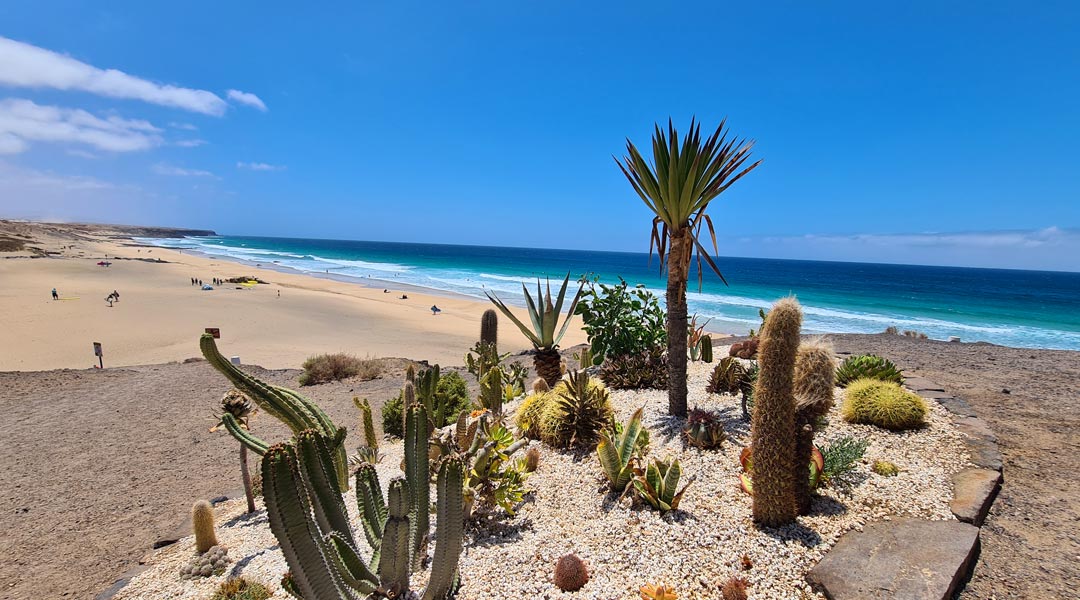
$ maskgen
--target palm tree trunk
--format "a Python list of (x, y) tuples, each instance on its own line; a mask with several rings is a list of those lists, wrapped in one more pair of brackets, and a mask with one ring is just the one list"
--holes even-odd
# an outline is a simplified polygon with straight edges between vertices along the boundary
[(251, 479), (247, 462), (247, 448), (241, 443), (240, 450), (240, 462), (244, 489), (247, 501), (247, 512), (252, 514), (256, 510), (255, 506)]
[(669, 415), (687, 417), (687, 332), (688, 322), (687, 315), (686, 292), (691, 252), (691, 231), (685, 228), (671, 234), (668, 261), (667, 288), (666, 292), (667, 310), (668, 368)]

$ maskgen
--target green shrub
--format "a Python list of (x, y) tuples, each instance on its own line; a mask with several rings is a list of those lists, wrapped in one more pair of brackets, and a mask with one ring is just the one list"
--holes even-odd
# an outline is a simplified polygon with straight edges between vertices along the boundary
[(582, 317), (583, 324), (582, 328), (587, 334), (593, 356), (593, 364), (601, 364), (605, 359), (627, 355), (637, 355), (666, 347), (666, 316), (657, 297), (640, 284), (631, 289), (625, 280), (620, 279), (620, 285), (607, 285), (595, 281), (587, 284), (574, 312)]
[[(444, 422), (434, 424), (437, 428), (442, 427), (456, 421), (457, 417), (461, 411), (470, 409), (471, 401), (467, 383), (461, 375), (453, 371), (441, 375), (436, 390), (436, 401), (441, 402), (449, 402), (449, 408), (445, 412)], [(400, 391), (397, 396), (389, 400), (383, 405), (381, 413), (384, 433), (399, 437), (403, 436), (404, 391)]]
[(300, 386), (313, 385), (355, 377), (359, 377), (365, 380), (373, 379), (381, 375), (381, 366), (377, 360), (371, 359), (360, 359), (352, 355), (341, 353), (315, 355), (305, 360), (302, 366), (304, 371), (298, 379)]
[(904, 389), (897, 383), (863, 378), (850, 383), (847, 388), (842, 409), (843, 418), (848, 422), (870, 424), (891, 430), (903, 430), (916, 428), (923, 425), (928, 408), (922, 398)]
[(266, 587), (259, 583), (255, 582), (250, 582), (241, 577), (232, 577), (221, 583), (209, 600), (266, 600), (271, 597), (271, 593)]
[(822, 480), (826, 482), (840, 478), (853, 469), (858, 461), (861, 460), (869, 444), (868, 440), (861, 440), (848, 436), (837, 440), (831, 443), (822, 451), (823, 461)]
[(902, 383), (903, 377), (896, 365), (887, 359), (871, 354), (847, 357), (837, 368), (836, 377), (836, 384), (840, 387), (845, 387), (850, 383), (858, 379), (869, 378), (889, 382)]

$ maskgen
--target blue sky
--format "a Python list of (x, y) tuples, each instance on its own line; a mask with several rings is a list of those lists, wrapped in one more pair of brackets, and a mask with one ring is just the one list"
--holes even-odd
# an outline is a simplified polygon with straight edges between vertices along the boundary
[(530, 2), (349, 2), (327, 9), (280, 3), (39, 2), (0, 5), (0, 216), (126, 222), (213, 228), (222, 233), (645, 251), (650, 215), (612, 162), (627, 137), (647, 147), (653, 122), (671, 117), (683, 127), (693, 115), (712, 127), (725, 115), (734, 133), (756, 139), (755, 154), (766, 162), (717, 200), (710, 211), (720, 230), (721, 254), (1080, 270), (1080, 172), (1076, 142), (1080, 128), (1080, 7), (1070, 2), (769, 3), (768, 9), (729, 4)]

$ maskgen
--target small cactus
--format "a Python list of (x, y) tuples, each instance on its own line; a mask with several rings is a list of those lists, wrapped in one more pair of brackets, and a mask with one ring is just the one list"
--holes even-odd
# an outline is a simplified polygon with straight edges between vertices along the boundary
[(482, 315), (481, 322), (480, 341), (484, 344), (489, 344), (493, 347), (497, 345), (498, 318), (495, 309), (486, 309)]
[(642, 600), (677, 600), (677, 595), (672, 587), (662, 585), (658, 586), (652, 585), (645, 585), (640, 588), (640, 593)]
[(579, 590), (588, 582), (590, 577), (587, 566), (581, 559), (574, 554), (567, 554), (560, 558), (556, 565), (554, 573), (554, 583), (561, 590), (565, 592), (570, 592)]
[(196, 547), (196, 551), (201, 554), (205, 553), (218, 544), (214, 528), (214, 510), (210, 503), (204, 500), (200, 500), (193, 505), (192, 512), (192, 521), (195, 538)]
[(703, 362), (709, 363), (713, 362), (713, 353), (712, 340), (711, 336), (706, 335), (701, 340), (701, 346), (700, 355)]
[(720, 415), (717, 411), (697, 409), (696, 407), (689, 412), (686, 425), (683, 430), (687, 443), (698, 448), (709, 449), (719, 447), (726, 438), (724, 427)]
[(723, 600), (747, 600), (747, 593), (748, 581), (740, 577), (732, 576), (724, 584), (721, 591)]
[(538, 448), (533, 447), (528, 450), (525, 455), (525, 471), (530, 473), (536, 471), (540, 462), (540, 453)]
[(208, 577), (212, 575), (220, 575), (224, 573), (226, 567), (231, 561), (227, 554), (227, 549), (223, 546), (214, 545), (205, 552), (196, 556), (186, 565), (181, 569), (180, 577), (185, 580), (197, 577)]
[(886, 477), (892, 477), (897, 475), (900, 470), (898, 466), (891, 462), (880, 460), (876, 460), (872, 466), (872, 471), (876, 474)]
[(550, 387), (546, 381), (542, 378), (537, 378), (532, 385), (532, 389), (534, 393), (542, 393), (550, 391)]

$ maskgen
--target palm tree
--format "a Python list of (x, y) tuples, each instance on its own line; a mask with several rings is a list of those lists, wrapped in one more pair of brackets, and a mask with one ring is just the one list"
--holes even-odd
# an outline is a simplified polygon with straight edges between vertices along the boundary
[(686, 367), (687, 363), (687, 316), (686, 293), (691, 262), (696, 248), (699, 288), (702, 280), (701, 257), (726, 285), (726, 281), (700, 240), (702, 226), (707, 225), (713, 248), (717, 251), (715, 231), (711, 218), (706, 212), (710, 203), (736, 181), (759, 165), (760, 160), (740, 170), (749, 157), (753, 142), (728, 137), (724, 119), (710, 138), (701, 141), (700, 125), (692, 119), (689, 130), (680, 147), (680, 136), (670, 121), (666, 132), (657, 124), (652, 138), (653, 162), (648, 162), (628, 138), (627, 155), (621, 160), (613, 157), (637, 193), (654, 214), (649, 254), (656, 248), (662, 270), (667, 268), (667, 320), (669, 391), (669, 414), (685, 417), (687, 413)]

